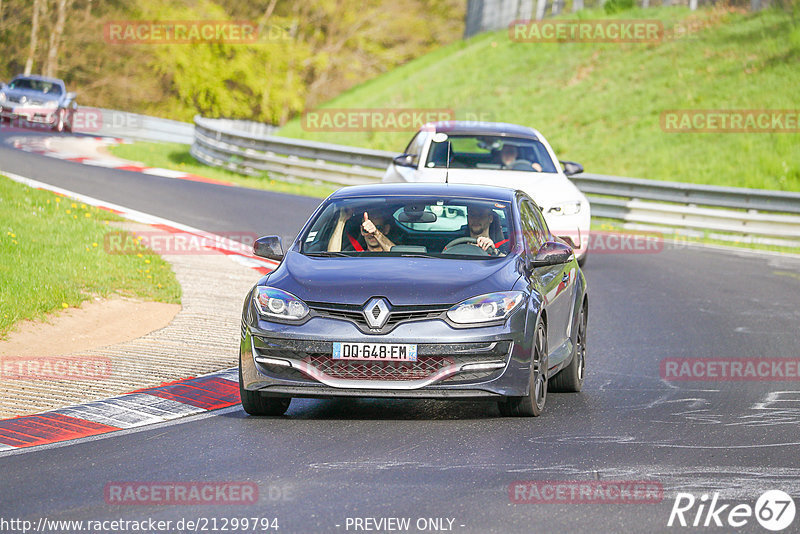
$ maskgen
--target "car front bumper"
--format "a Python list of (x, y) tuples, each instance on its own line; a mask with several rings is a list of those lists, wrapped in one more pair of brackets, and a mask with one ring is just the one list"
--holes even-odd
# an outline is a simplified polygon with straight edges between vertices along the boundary
[[(473, 328), (454, 328), (442, 319), (419, 321), (398, 324), (390, 333), (382, 335), (365, 334), (348, 321), (315, 316), (303, 325), (286, 325), (259, 320), (254, 324), (243, 324), (240, 351), (240, 361), (243, 388), (268, 396), (293, 397), (342, 397), (353, 396), (409, 398), (496, 398), (526, 395), (528, 391), (531, 347), (525, 335), (525, 313), (521, 309), (501, 325)], [(349, 361), (333, 360), (332, 345), (336, 342), (417, 344), (417, 362)]]
[(6, 105), (0, 105), (0, 117), (12, 121), (24, 121), (33, 124), (38, 124), (53, 125), (57, 119), (58, 108), (37, 108), (33, 109), (29, 107), (17, 107)]

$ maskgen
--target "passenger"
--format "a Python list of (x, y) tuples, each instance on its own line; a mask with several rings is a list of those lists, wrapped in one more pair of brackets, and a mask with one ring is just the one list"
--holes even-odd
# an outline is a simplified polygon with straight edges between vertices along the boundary
[(391, 215), (376, 209), (370, 217), (368, 210), (364, 213), (360, 228), (360, 235), (355, 236), (345, 230), (346, 225), (352, 216), (353, 210), (342, 208), (339, 213), (339, 218), (329, 240), (328, 247), (328, 252), (353, 251), (388, 252), (395, 245), (396, 237), (390, 237), (394, 230), (391, 221)]
[(366, 250), (373, 252), (389, 252), (395, 243), (388, 237), (392, 230), (392, 226), (390, 222), (391, 217), (381, 212), (373, 212), (371, 220), (365, 211), (363, 222), (361, 226), (361, 234), (364, 239), (366, 246)]

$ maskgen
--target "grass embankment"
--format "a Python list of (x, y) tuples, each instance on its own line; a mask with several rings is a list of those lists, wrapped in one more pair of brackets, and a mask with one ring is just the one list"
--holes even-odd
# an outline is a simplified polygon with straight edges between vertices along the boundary
[(273, 179), (265, 172), (252, 176), (243, 175), (228, 170), (205, 165), (197, 161), (189, 152), (189, 145), (174, 143), (137, 142), (129, 144), (122, 144), (110, 147), (111, 153), (117, 157), (133, 161), (141, 162), (148, 166), (157, 167), (190, 173), (217, 180), (230, 182), (241, 186), (278, 192), (324, 198), (334, 191), (336, 187), (306, 183), (292, 183)]
[[(751, 109), (796, 110), (800, 88), (800, 27), (785, 13), (769, 10), (754, 14), (708, 9), (691, 12), (683, 7), (632, 9), (610, 16), (599, 10), (587, 10), (564, 18), (601, 19), (658, 19), (664, 22), (668, 37), (657, 43), (539, 43), (511, 42), (507, 31), (491, 32), (442, 48), (348, 91), (326, 103), (322, 108), (443, 108), (455, 110), (457, 119), (502, 121), (529, 125), (541, 130), (561, 158), (582, 162), (588, 172), (664, 180), (758, 188), (800, 191), (800, 133), (667, 133), (660, 128), (660, 116), (664, 110)], [(306, 132), (298, 118), (280, 130), (279, 135), (401, 152), (412, 132)], [(680, 37), (682, 27), (691, 31)]]
[(18, 320), (41, 318), (54, 310), (75, 306), (94, 296), (106, 297), (113, 293), (153, 301), (180, 303), (181, 288), (168, 263), (157, 255), (118, 255), (106, 253), (103, 238), (109, 231), (118, 232), (109, 222), (123, 220), (114, 214), (44, 191), (32, 189), (0, 175), (0, 340), (4, 337)]

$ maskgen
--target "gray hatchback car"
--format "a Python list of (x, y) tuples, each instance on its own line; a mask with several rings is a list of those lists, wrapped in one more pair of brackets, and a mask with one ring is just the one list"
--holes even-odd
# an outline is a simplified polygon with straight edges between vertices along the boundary
[(374, 397), (496, 400), (503, 415), (538, 416), (545, 406), (548, 391), (580, 391), (584, 381), (588, 303), (586, 282), (571, 248), (551, 234), (538, 207), (525, 192), (489, 186), (421, 183), (346, 187), (334, 193), (318, 207), (285, 253), (277, 236), (262, 237), (253, 245), (256, 255), (281, 261), (277, 269), (260, 279), (247, 296), (243, 306), (240, 352), (240, 391), (243, 408), (251, 415), (280, 415), (286, 412), (292, 397)]

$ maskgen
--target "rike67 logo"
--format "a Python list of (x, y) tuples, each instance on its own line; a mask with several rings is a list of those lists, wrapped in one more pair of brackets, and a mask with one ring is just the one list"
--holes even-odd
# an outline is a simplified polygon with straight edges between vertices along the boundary
[(796, 509), (794, 501), (791, 496), (780, 490), (770, 490), (765, 492), (757, 499), (754, 507), (747, 503), (733, 504), (719, 504), (719, 493), (715, 492), (711, 497), (706, 493), (697, 498), (693, 494), (680, 492), (676, 496), (667, 524), (668, 528), (674, 526), (687, 527), (717, 527), (740, 528), (750, 523), (753, 518), (765, 529), (776, 532), (781, 531), (792, 525), (795, 517)]

